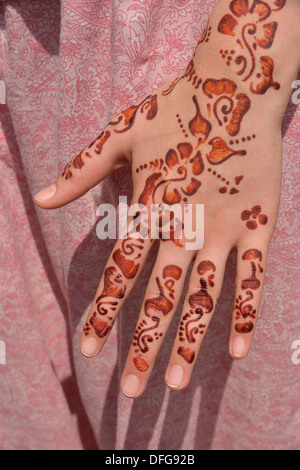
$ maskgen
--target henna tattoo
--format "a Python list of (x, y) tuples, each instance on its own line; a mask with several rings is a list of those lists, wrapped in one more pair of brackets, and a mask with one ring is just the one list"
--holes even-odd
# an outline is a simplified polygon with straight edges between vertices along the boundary
[[(204, 145), (215, 131), (211, 118), (213, 114), (219, 127), (224, 127), (229, 137), (235, 137), (240, 133), (243, 121), (251, 106), (251, 101), (245, 93), (237, 93), (237, 84), (225, 78), (217, 80), (210, 78), (203, 81), (202, 90), (207, 100), (206, 106), (208, 117), (204, 113), (205, 108), (201, 109), (197, 95), (192, 97), (196, 112), (193, 118), (189, 121), (188, 125), (191, 135), (197, 139), (197, 144), (195, 148), (196, 154), (191, 158), (193, 147), (189, 142), (178, 144), (177, 149), (170, 149), (164, 159), (156, 159), (148, 165), (137, 168), (136, 173), (145, 170), (156, 170), (152, 175), (148, 177), (138, 203), (146, 205), (151, 201), (154, 205), (156, 196), (159, 189), (163, 189), (162, 199), (164, 203), (172, 205), (187, 201), (186, 196), (192, 196), (200, 189), (202, 182), (198, 177), (202, 174), (205, 168), (202, 153), (198, 148)], [(250, 141), (257, 136), (253, 135), (230, 141), (230, 145), (221, 137), (217, 135), (207, 143), (211, 147), (206, 155), (207, 161), (212, 165), (219, 165), (235, 156), (244, 157), (248, 152), (244, 149), (236, 149), (231, 146)], [(229, 188), (224, 186), (219, 189), (219, 193), (232, 195), (239, 194), (239, 190), (233, 186)], [(181, 78), (187, 77), (188, 82), (195, 73), (193, 60)], [(186, 137), (188, 136), (178, 113), (176, 118)], [(237, 177), (236, 186), (240, 184), (243, 177)], [(172, 86), (164, 94), (170, 94)], [(171, 178), (168, 176), (172, 172)]]
[(123, 123), (123, 127), (119, 129), (114, 129), (114, 133), (120, 134), (126, 132), (132, 128), (135, 122), (138, 111), (142, 114), (145, 114), (148, 121), (153, 120), (156, 116), (158, 112), (158, 104), (157, 95), (149, 95), (137, 105), (131, 106), (120, 114), (115, 121), (109, 122), (107, 129), (100, 134), (89, 146), (88, 148), (84, 150), (69, 163), (65, 168), (61, 176), (67, 180), (72, 178), (73, 174), (71, 168), (74, 168), (79, 171), (85, 164), (84, 158), (93, 158), (89, 150), (93, 148), (93, 152), (97, 155), (100, 156), (106, 143), (112, 135), (110, 127), (115, 127)]
[(142, 114), (146, 111), (146, 120), (152, 120), (156, 117), (158, 110), (158, 106), (157, 95), (151, 95), (147, 97), (138, 105), (134, 105), (122, 112), (118, 119), (114, 122), (110, 122), (109, 126), (110, 125), (114, 126), (120, 124), (120, 122), (124, 121), (124, 127), (121, 129), (115, 129), (114, 132), (117, 133), (123, 133), (128, 131), (132, 127), (135, 122), (136, 117), (139, 110)]
[(174, 304), (169, 298), (174, 299), (175, 286), (176, 282), (180, 280), (182, 275), (182, 269), (176, 265), (168, 265), (163, 269), (162, 278), (156, 276), (156, 282), (159, 294), (158, 297), (147, 299), (144, 304), (145, 319), (142, 320), (136, 329), (133, 340), (134, 353), (139, 355), (133, 358), (134, 366), (141, 372), (146, 372), (149, 366), (146, 359), (141, 354), (146, 354), (150, 348), (150, 344), (162, 338), (163, 333), (158, 330), (160, 325), (161, 319), (166, 316), (172, 311)]
[(241, 220), (246, 221), (247, 221), (246, 225), (248, 229), (252, 230), (256, 230), (258, 227), (258, 223), (264, 226), (268, 223), (268, 219), (267, 215), (263, 214), (261, 214), (262, 209), (260, 205), (256, 205), (258, 206), (254, 206), (251, 210), (246, 210), (242, 212), (241, 216)]
[(182, 119), (181, 119), (179, 114), (177, 114), (176, 117), (178, 121), (179, 126), (183, 133), (186, 138), (187, 138), (190, 136), (186, 133), (188, 132), (184, 129), (184, 125), (182, 123)]
[(72, 163), (68, 163), (64, 169), (63, 174), (62, 172), (62, 177), (65, 177), (66, 180), (71, 179), (73, 176), (71, 168), (72, 167)]
[[(211, 123), (207, 120), (201, 115), (200, 107), (196, 95), (194, 95), (193, 98), (194, 103), (196, 107), (196, 115), (189, 123), (189, 128), (191, 132), (192, 135), (198, 138), (198, 143), (198, 145), (203, 144), (205, 143), (211, 133), (212, 127)], [(200, 134), (204, 137), (198, 137), (199, 133)]]
[(208, 43), (209, 42), (212, 31), (212, 27), (210, 25), (208, 20), (208, 22), (206, 26), (204, 31), (203, 32), (202, 36), (199, 41), (198, 44), (204, 43)]
[(202, 322), (203, 317), (209, 314), (213, 311), (214, 305), (213, 299), (208, 292), (208, 288), (214, 288), (214, 279), (216, 268), (214, 264), (210, 261), (203, 261), (198, 264), (197, 271), (200, 277), (200, 290), (195, 293), (190, 295), (188, 300), (190, 308), (189, 312), (185, 313), (180, 323), (179, 332), (179, 341), (182, 342), (189, 343), (189, 347), (180, 346), (176, 352), (185, 359), (190, 364), (195, 360), (195, 352), (190, 345), (196, 343), (196, 335), (203, 335), (207, 325)]
[(186, 68), (183, 74), (177, 77), (176, 78), (167, 89), (162, 92), (162, 96), (166, 96), (173, 92), (173, 91), (177, 85), (181, 80), (185, 79), (193, 85), (195, 89), (198, 89), (202, 83), (202, 79), (196, 74), (196, 71), (193, 59), (192, 59)]
[(230, 148), (226, 143), (221, 137), (216, 137), (208, 143), (213, 147), (209, 154), (207, 154), (207, 158), (210, 164), (214, 165), (218, 165), (224, 162), (234, 156), (244, 156), (248, 153), (244, 150), (240, 151), (236, 151)]
[[(226, 185), (219, 188), (219, 192), (220, 194), (224, 194), (228, 193), (231, 195), (238, 194), (239, 190), (237, 188), (233, 186), (230, 189), (231, 182), (228, 180), (221, 174), (209, 167), (207, 170), (208, 172), (209, 173), (217, 178), (218, 178), (221, 183), (225, 183)], [(244, 176), (238, 176), (240, 177), (235, 177), (235, 183), (237, 187), (241, 182), (243, 180)]]
[[(224, 16), (219, 23), (218, 30), (222, 34), (229, 35), (237, 38), (236, 42), (244, 51), (236, 57), (234, 62), (237, 66), (241, 66), (237, 72), (238, 76), (243, 77), (242, 80), (246, 82), (253, 77), (257, 66), (257, 58), (260, 49), (266, 50), (271, 49), (278, 29), (278, 23), (276, 20), (265, 23), (274, 13), (282, 9), (286, 4), (286, 0), (279, 0), (271, 2), (259, 0), (233, 0), (230, 4), (231, 13)], [(259, 59), (261, 70), (257, 72), (256, 77), (260, 81), (255, 85), (253, 81), (250, 84), (250, 91), (254, 94), (265, 94), (269, 88), (280, 89), (280, 84), (273, 81), (274, 63), (271, 57), (267, 56), (260, 56)], [(236, 52), (233, 49), (229, 57), (229, 51), (219, 51), (229, 67), (233, 62), (233, 56)], [(239, 30), (239, 21), (241, 17), (250, 18), (250, 22), (246, 23)]]
[(189, 364), (192, 364), (195, 358), (195, 351), (187, 347), (180, 346), (177, 351), (179, 355), (183, 357)]
[(141, 372), (146, 372), (149, 368), (149, 366), (147, 362), (144, 358), (139, 356), (140, 357), (135, 357), (133, 360), (135, 367)]
[[(161, 165), (162, 168), (165, 163), (165, 170), (168, 176), (162, 179), (162, 173), (154, 173), (147, 178), (144, 189), (139, 198), (139, 204), (149, 205), (149, 202), (156, 204), (156, 194), (159, 188), (164, 189), (162, 198), (164, 203), (171, 205), (180, 203), (186, 196), (190, 196), (195, 194), (201, 186), (201, 182), (196, 178), (202, 174), (205, 168), (200, 150), (193, 155), (193, 146), (187, 142), (182, 142), (177, 145), (177, 150), (171, 148), (167, 153)], [(154, 167), (159, 164), (152, 161), (150, 168)], [(175, 171), (179, 177), (173, 177)], [(170, 172), (172, 172), (171, 177), (168, 177)], [(179, 185), (177, 184), (185, 182), (185, 184)]]
[(127, 286), (127, 282), (136, 276), (140, 265), (136, 262), (144, 248), (144, 238), (134, 239), (129, 236), (122, 242), (121, 248), (116, 249), (112, 256), (117, 266), (110, 266), (105, 270), (104, 277), (104, 285), (101, 293), (96, 300), (96, 308), (89, 322), (85, 327), (84, 332), (86, 336), (90, 333), (90, 326), (92, 327), (99, 338), (103, 338), (108, 335), (113, 326), (115, 314), (117, 310), (120, 301), (125, 297)]
[[(238, 323), (235, 324), (235, 331), (241, 334), (247, 334), (253, 331), (254, 327), (253, 319), (254, 321), (256, 319), (257, 311), (253, 306), (251, 302), (254, 300), (254, 295), (253, 291), (257, 290), (261, 285), (261, 283), (257, 276), (258, 269), (261, 275), (263, 270), (259, 263), (262, 261), (262, 252), (256, 249), (250, 249), (243, 254), (242, 259), (250, 262), (251, 270), (251, 276), (247, 279), (242, 280), (241, 289), (245, 292), (246, 296), (243, 300), (243, 295), (239, 295), (236, 300), (234, 309), (235, 315), (235, 319)], [(245, 322), (241, 322), (241, 320), (246, 320)]]

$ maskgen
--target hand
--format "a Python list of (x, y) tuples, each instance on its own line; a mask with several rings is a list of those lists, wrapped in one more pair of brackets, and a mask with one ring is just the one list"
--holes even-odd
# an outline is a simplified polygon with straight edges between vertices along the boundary
[[(153, 240), (150, 230), (152, 218), (156, 217), (160, 244), (158, 256), (148, 286), (121, 381), (121, 388), (126, 396), (139, 397), (145, 389), (159, 350), (176, 310), (190, 263), (194, 263), (180, 324), (166, 373), (166, 383), (172, 389), (180, 390), (187, 386), (203, 340), (216, 306), (221, 290), (225, 266), (229, 252), (233, 249), (237, 250), (237, 273), (235, 301), (229, 348), (232, 358), (242, 359), (248, 354), (254, 334), (263, 288), (269, 244), (276, 222), (279, 204), (281, 177), (281, 118), (262, 97), (271, 88), (273, 93), (279, 90), (280, 84), (269, 77), (269, 82), (256, 70), (256, 83), (241, 82), (237, 75), (222, 65), (216, 70), (214, 53), (204, 46), (212, 31), (208, 27), (199, 45), (195, 57), (185, 71), (155, 93), (121, 113), (111, 121), (97, 139), (68, 165), (56, 183), (36, 196), (35, 201), (41, 207), (47, 209), (58, 208), (80, 197), (118, 168), (131, 165), (134, 190), (132, 204), (140, 204), (140, 208), (130, 220), (126, 237), (118, 241), (109, 259), (86, 323), (81, 341), (81, 352), (88, 357), (94, 357), (101, 351), (112, 328), (119, 311), (132, 290), (145, 262)], [(188, 243), (185, 220), (186, 204), (190, 204), (195, 223), (197, 203), (205, 205), (204, 247), (186, 250)], [(168, 227), (166, 214), (152, 207), (162, 204), (181, 209), (181, 220), (178, 212), (172, 216), (169, 236), (163, 240), (164, 229)], [(237, 53), (229, 49), (215, 52), (225, 57)], [(179, 237), (180, 228), (183, 236)]]

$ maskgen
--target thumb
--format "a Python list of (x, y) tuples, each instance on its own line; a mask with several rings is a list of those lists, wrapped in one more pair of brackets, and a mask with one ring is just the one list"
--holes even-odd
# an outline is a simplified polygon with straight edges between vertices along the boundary
[(63, 206), (77, 199), (85, 194), (85, 193), (104, 179), (116, 169), (129, 165), (130, 155), (128, 143), (124, 137), (119, 134), (115, 134), (112, 128), (109, 125), (92, 144), (84, 150), (68, 164), (60, 177), (51, 185), (34, 196), (34, 202), (40, 207), (46, 209), (55, 209)]

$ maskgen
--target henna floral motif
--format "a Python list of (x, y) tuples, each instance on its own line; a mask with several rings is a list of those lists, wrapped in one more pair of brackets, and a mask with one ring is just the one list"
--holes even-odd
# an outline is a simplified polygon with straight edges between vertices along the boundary
[[(186, 196), (190, 196), (196, 193), (202, 184), (197, 178), (204, 172), (204, 164), (200, 150), (195, 152), (192, 145), (186, 142), (182, 142), (177, 145), (177, 149), (170, 149), (167, 153), (161, 165), (163, 166), (167, 174), (163, 179), (162, 173), (155, 173), (147, 178), (144, 189), (141, 194), (139, 200), (140, 204), (148, 205), (149, 203), (156, 204), (156, 194), (159, 189), (163, 189), (163, 202), (170, 205), (177, 204), (181, 202)], [(150, 164), (150, 168), (158, 166), (159, 162)], [(175, 172), (178, 176), (174, 177)]]
[[(254, 292), (261, 286), (261, 282), (257, 277), (257, 271), (262, 275), (263, 270), (259, 263), (262, 261), (262, 252), (256, 249), (250, 249), (245, 252), (242, 257), (243, 260), (250, 262), (251, 270), (251, 275), (248, 279), (244, 279), (241, 284), (241, 288), (245, 293), (245, 298), (241, 295), (238, 296), (236, 300), (234, 309), (235, 313), (235, 319), (237, 322), (235, 325), (236, 332), (243, 334), (247, 334), (253, 331), (254, 327), (253, 319), (254, 321), (256, 318), (257, 312), (254, 308), (252, 302), (254, 299)], [(240, 321), (245, 320), (247, 321)]]
[[(261, 80), (255, 85), (253, 81), (250, 84), (250, 91), (254, 94), (265, 94), (271, 87), (278, 91), (280, 84), (273, 81), (274, 63), (271, 57), (263, 55), (259, 57), (260, 70), (257, 70), (258, 64), (257, 56), (260, 49), (268, 50), (272, 48), (278, 27), (278, 22), (271, 18), (276, 12), (282, 9), (286, 4), (285, 0), (270, 1), (252, 0), (233, 0), (230, 4), (231, 13), (226, 14), (219, 23), (218, 27), (218, 31), (223, 34), (235, 37), (237, 43), (244, 51), (235, 58), (235, 64), (240, 67), (236, 74), (242, 77), (242, 81), (246, 82), (255, 75), (254, 74), (257, 69), (256, 79)], [(231, 50), (231, 57), (222, 50), (221, 53), (222, 57), (226, 59), (228, 66), (231, 66), (233, 57), (235, 51)], [(245, 18), (250, 20), (240, 28), (240, 19)]]
[(147, 359), (143, 356), (148, 352), (152, 343), (162, 338), (163, 334), (159, 329), (161, 319), (166, 316), (172, 311), (174, 304), (173, 304), (176, 281), (179, 281), (182, 275), (182, 269), (176, 265), (168, 265), (163, 270), (162, 277), (157, 277), (156, 282), (159, 293), (157, 297), (147, 299), (144, 304), (144, 309), (145, 317), (138, 326), (135, 332), (133, 342), (134, 352), (139, 356), (135, 356), (133, 360), (135, 367), (141, 372), (146, 372), (148, 369)]
[(195, 352), (191, 345), (195, 344), (197, 335), (203, 335), (206, 328), (207, 323), (203, 321), (204, 316), (209, 314), (213, 311), (214, 305), (213, 299), (208, 292), (208, 288), (214, 288), (214, 279), (216, 268), (214, 264), (210, 261), (201, 261), (197, 268), (197, 271), (200, 276), (200, 290), (189, 296), (189, 304), (190, 308), (189, 312), (185, 313), (180, 323), (179, 332), (179, 341), (184, 342), (189, 344), (189, 346), (179, 346), (177, 353), (181, 356), (189, 363), (193, 362), (195, 358)]
[(258, 206), (254, 206), (251, 210), (246, 210), (242, 212), (241, 217), (242, 221), (247, 221), (246, 225), (248, 229), (252, 230), (256, 230), (258, 227), (258, 223), (264, 226), (268, 223), (268, 219), (267, 215), (263, 214), (261, 214), (262, 209), (260, 205), (256, 205)]

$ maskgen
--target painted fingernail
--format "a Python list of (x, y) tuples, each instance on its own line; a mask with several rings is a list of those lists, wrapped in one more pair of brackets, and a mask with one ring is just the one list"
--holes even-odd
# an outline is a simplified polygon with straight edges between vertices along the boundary
[(184, 375), (184, 371), (182, 367), (179, 365), (173, 365), (170, 370), (167, 380), (167, 383), (169, 387), (174, 388), (179, 388), (182, 383)]
[(35, 199), (40, 202), (44, 202), (52, 198), (55, 194), (57, 190), (56, 184), (52, 184), (52, 185), (43, 190), (34, 196)]
[(139, 378), (135, 375), (131, 374), (132, 375), (128, 375), (123, 384), (122, 389), (123, 392), (127, 397), (132, 398), (136, 397), (140, 387), (140, 382)]
[(92, 357), (96, 354), (98, 347), (98, 342), (95, 338), (91, 337), (86, 339), (85, 339), (83, 343), (82, 342), (81, 350), (82, 354), (87, 357)]
[(246, 343), (244, 338), (240, 336), (236, 336), (234, 340), (232, 350), (232, 355), (236, 357), (243, 357), (246, 351)]

